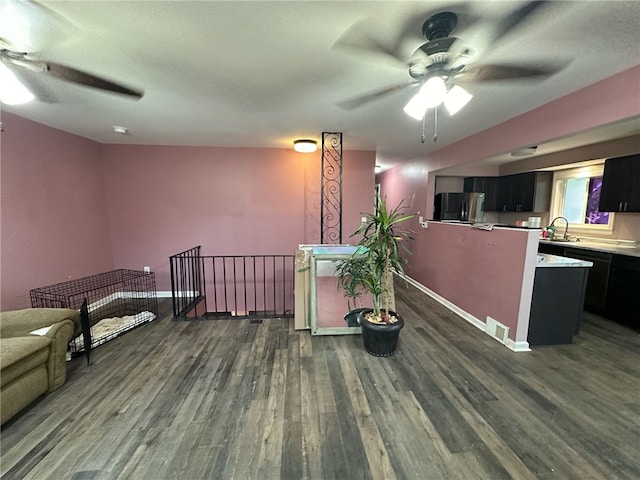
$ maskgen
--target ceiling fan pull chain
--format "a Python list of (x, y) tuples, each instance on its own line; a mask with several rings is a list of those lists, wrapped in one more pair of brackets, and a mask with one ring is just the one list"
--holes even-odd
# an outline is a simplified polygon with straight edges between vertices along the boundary
[(438, 109), (437, 105), (434, 109), (434, 137), (433, 139), (434, 143), (437, 142), (438, 136), (438, 121), (437, 123), (438, 118), (437, 113)]
[(422, 119), (422, 130), (421, 143), (424, 144), (426, 139), (425, 132), (426, 113), (425, 111), (425, 114)]

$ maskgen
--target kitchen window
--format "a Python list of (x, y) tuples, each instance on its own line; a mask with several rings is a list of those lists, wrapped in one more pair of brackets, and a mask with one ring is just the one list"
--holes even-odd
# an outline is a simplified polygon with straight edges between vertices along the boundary
[(559, 216), (564, 217), (569, 221), (569, 228), (573, 230), (587, 229), (591, 230), (612, 231), (614, 213), (606, 212), (600, 212), (598, 208), (603, 177), (604, 163), (600, 164), (557, 171), (554, 174), (554, 185), (552, 197), (551, 219)]

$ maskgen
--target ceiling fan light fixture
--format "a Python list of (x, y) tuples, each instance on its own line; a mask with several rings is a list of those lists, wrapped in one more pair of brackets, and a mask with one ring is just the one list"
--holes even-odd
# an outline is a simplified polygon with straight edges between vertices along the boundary
[(422, 120), (427, 110), (427, 106), (425, 98), (419, 93), (412, 97), (403, 109), (406, 114), (418, 121)]
[(1, 61), (0, 63), (0, 102), (9, 105), (14, 105), (23, 104), (28, 102), (34, 100), (34, 96), (17, 78)]
[(431, 78), (426, 81), (417, 94), (413, 96), (403, 109), (406, 114), (417, 120), (422, 120), (428, 108), (434, 108), (441, 104), (446, 97), (447, 93), (447, 89), (444, 78), (437, 76)]
[(445, 96), (444, 103), (445, 106), (450, 115), (452, 116), (464, 107), (474, 96), (468, 92), (463, 88), (459, 86), (454, 85)]
[(299, 139), (293, 141), (294, 149), (295, 151), (301, 153), (314, 153), (317, 149), (317, 141), (309, 139)]
[(429, 78), (421, 88), (419, 94), (423, 96), (425, 100), (424, 101), (427, 108), (440, 106), (447, 94), (447, 88), (444, 79), (438, 75), (433, 77)]

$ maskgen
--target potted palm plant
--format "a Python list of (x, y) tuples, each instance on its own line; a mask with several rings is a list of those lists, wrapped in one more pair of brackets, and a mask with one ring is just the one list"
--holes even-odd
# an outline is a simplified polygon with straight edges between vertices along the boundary
[(363, 306), (362, 297), (366, 292), (366, 288), (364, 284), (364, 276), (367, 265), (367, 259), (359, 254), (358, 250), (351, 258), (339, 262), (336, 267), (336, 274), (338, 278), (338, 289), (342, 288), (344, 295), (347, 299), (347, 304), (348, 312), (343, 316), (348, 327), (360, 327), (357, 319), (360, 312), (364, 310)]
[[(361, 236), (359, 243), (360, 258), (364, 261), (360, 268), (360, 281), (365, 290), (371, 293), (374, 307), (360, 312), (358, 320), (362, 328), (364, 346), (368, 353), (378, 356), (389, 356), (395, 352), (400, 330), (404, 325), (404, 321), (395, 311), (395, 299), (393, 285), (393, 273), (404, 274), (403, 265), (407, 263), (407, 258), (401, 254), (411, 255), (406, 243), (413, 238), (410, 230), (403, 228), (401, 224), (415, 215), (402, 213), (408, 206), (404, 205), (404, 200), (391, 210), (388, 209), (386, 199), (377, 194), (374, 212), (365, 215), (366, 219), (352, 236)], [(351, 260), (356, 260), (355, 255)]]

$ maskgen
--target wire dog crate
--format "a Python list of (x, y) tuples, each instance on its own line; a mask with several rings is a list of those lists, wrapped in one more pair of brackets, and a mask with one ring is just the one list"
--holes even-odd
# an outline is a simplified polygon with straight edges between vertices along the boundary
[[(155, 319), (158, 312), (155, 279), (154, 273), (123, 269), (119, 269), (30, 290), (31, 307), (62, 308), (70, 308), (80, 310), (83, 302), (86, 298), (88, 306), (88, 317), (92, 332), (91, 347), (100, 345), (141, 324)], [(110, 329), (101, 329), (98, 334), (93, 327), (104, 319), (125, 318), (127, 320)], [(72, 340), (69, 347), (72, 353), (84, 351), (84, 341), (82, 335)]]

